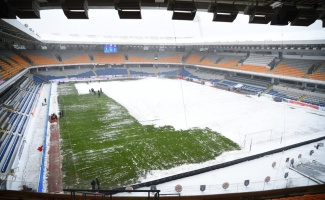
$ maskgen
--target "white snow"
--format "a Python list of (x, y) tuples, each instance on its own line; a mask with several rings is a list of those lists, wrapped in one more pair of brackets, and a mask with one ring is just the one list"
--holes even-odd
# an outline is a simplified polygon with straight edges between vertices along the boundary
[[(325, 113), (314, 109), (295, 106), (284, 102), (278, 103), (264, 97), (248, 96), (217, 89), (204, 85), (178, 80), (155, 78), (147, 78), (139, 80), (133, 80), (84, 83), (75, 83), (79, 94), (88, 93), (91, 87), (98, 91), (101, 87), (103, 92), (124, 106), (129, 112), (133, 116), (143, 124), (153, 124), (157, 126), (171, 125), (178, 129), (186, 129), (194, 127), (204, 128), (208, 127), (223, 134), (240, 145), (243, 150), (226, 152), (213, 160), (202, 163), (185, 165), (166, 170), (156, 171), (152, 170), (138, 181), (144, 182), (236, 159), (316, 138), (325, 136)], [(295, 158), (295, 163), (317, 161), (325, 164), (325, 148), (323, 147), (317, 150), (310, 144), (284, 152), (268, 156), (255, 160), (202, 174), (161, 184), (156, 187), (164, 194), (175, 193), (174, 186), (180, 183), (183, 187), (182, 195), (195, 195), (268, 189), (316, 184), (312, 181), (289, 169), (285, 161), (286, 157)], [(34, 134), (26, 134), (26, 143), (24, 151), (18, 166), (20, 170), (16, 174), (16, 181), (38, 182), (40, 153), (36, 149), (43, 141), (45, 124), (46, 108), (40, 104), (47, 97), (49, 85), (45, 85), (41, 91), (35, 114), (30, 121), (29, 132)], [(52, 86), (50, 113), (58, 113), (56, 82)], [(226, 191), (220, 186), (225, 182), (229, 182), (230, 186)], [(118, 195), (148, 195), (139, 193), (124, 193)], [(272, 181), (264, 184), (265, 176), (270, 176)], [(251, 184), (246, 188), (243, 183), (248, 178)], [(206, 185), (206, 190), (201, 193), (199, 185)], [(285, 172), (289, 172), (289, 178), (283, 178)], [(315, 149), (313, 156), (309, 156), (309, 151)], [(273, 169), (271, 165), (274, 161), (278, 163)], [(302, 154), (302, 159), (298, 159), (298, 154)]]
[(23, 141), (25, 144), (20, 159), (16, 158), (12, 168), (16, 169), (14, 176), (9, 176), (8, 180), (7, 188), (12, 189), (22, 189), (22, 185), (27, 185), (37, 191), (41, 165), (42, 157), (42, 152), (38, 151), (37, 148), (43, 145), (44, 141), (45, 126), (47, 122), (47, 106), (42, 106), (42, 103), (44, 103), (44, 98), (48, 98), (50, 91), (50, 85), (46, 83), (39, 91), (38, 97), (36, 100), (36, 104), (30, 116), (29, 122), (25, 131)]

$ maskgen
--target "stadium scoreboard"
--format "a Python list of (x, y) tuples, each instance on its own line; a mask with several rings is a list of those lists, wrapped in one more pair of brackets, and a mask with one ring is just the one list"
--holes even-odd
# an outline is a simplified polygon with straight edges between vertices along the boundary
[(111, 44), (105, 44), (104, 47), (104, 53), (117, 53), (118, 51), (117, 45)]

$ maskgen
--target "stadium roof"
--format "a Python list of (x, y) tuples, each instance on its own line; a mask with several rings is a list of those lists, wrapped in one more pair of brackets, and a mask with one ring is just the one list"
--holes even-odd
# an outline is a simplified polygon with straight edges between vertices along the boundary
[[(187, 44), (217, 44), (252, 43), (256, 42), (266, 44), (271, 44), (275, 41), (308, 40), (325, 40), (324, 22), (325, 14), (325, 5), (323, 0), (299, 0), (289, 1), (285, 0), (279, 1), (268, 0), (234, 1), (225, 0), (216, 2), (201, 0), (190, 1), (160, 0), (142, 0), (139, 4), (139, 0), (122, 0), (118, 1), (108, 0), (77, 1), (41, 0), (37, 1), (25, 0), (23, 4), (21, 0), (0, 0), (1, 4), (6, 12), (1, 11), (1, 18), (8, 23), (18, 28), (36, 39), (46, 43), (99, 44), (168, 44), (172, 45)], [(172, 20), (175, 16), (175, 12), (185, 13), (194, 8), (188, 5), (192, 3), (195, 9), (191, 11), (193, 20)], [(120, 11), (133, 11), (138, 9), (141, 14), (141, 19), (124, 19)], [(140, 8), (134, 8), (134, 2), (138, 2)], [(84, 2), (84, 4), (79, 4), (75, 2)], [(129, 18), (136, 17), (131, 14)]]

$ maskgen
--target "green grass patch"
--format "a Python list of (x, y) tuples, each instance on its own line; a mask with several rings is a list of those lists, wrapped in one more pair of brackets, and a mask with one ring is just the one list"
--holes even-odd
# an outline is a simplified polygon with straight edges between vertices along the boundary
[(65, 115), (60, 121), (60, 131), (62, 140), (61, 145), (61, 149), (63, 157), (62, 169), (64, 175), (63, 180), (65, 188), (89, 188), (91, 180), (97, 177), (100, 179), (102, 187), (106, 189), (118, 187), (136, 183), (139, 178), (144, 176), (152, 170), (162, 170), (185, 164), (204, 162), (213, 159), (225, 151), (240, 149), (237, 144), (208, 128), (204, 129), (176, 130), (172, 126), (156, 127), (152, 125), (142, 125), (133, 117), (128, 112), (125, 108), (115, 101), (103, 94), (99, 97), (93, 94), (78, 95), (73, 83), (60, 84), (58, 88), (60, 109), (65, 109)]

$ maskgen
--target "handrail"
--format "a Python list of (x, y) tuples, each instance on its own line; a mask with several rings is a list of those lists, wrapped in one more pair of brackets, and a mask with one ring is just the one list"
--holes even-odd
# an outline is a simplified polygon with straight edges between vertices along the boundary
[(148, 195), (147, 199), (149, 200), (150, 198), (150, 193), (154, 193), (154, 198), (155, 200), (159, 200), (159, 196), (160, 190), (96, 190), (78, 189), (63, 189), (64, 192), (70, 192), (71, 198), (71, 199), (76, 200), (75, 193), (82, 193), (82, 194), (86, 200), (87, 193), (88, 194), (97, 195), (101, 195), (103, 200), (107, 194), (108, 196), (109, 194), (110, 199), (112, 199), (112, 195), (115, 194), (123, 192), (129, 192), (127, 193), (138, 192), (147, 192), (148, 194)]

